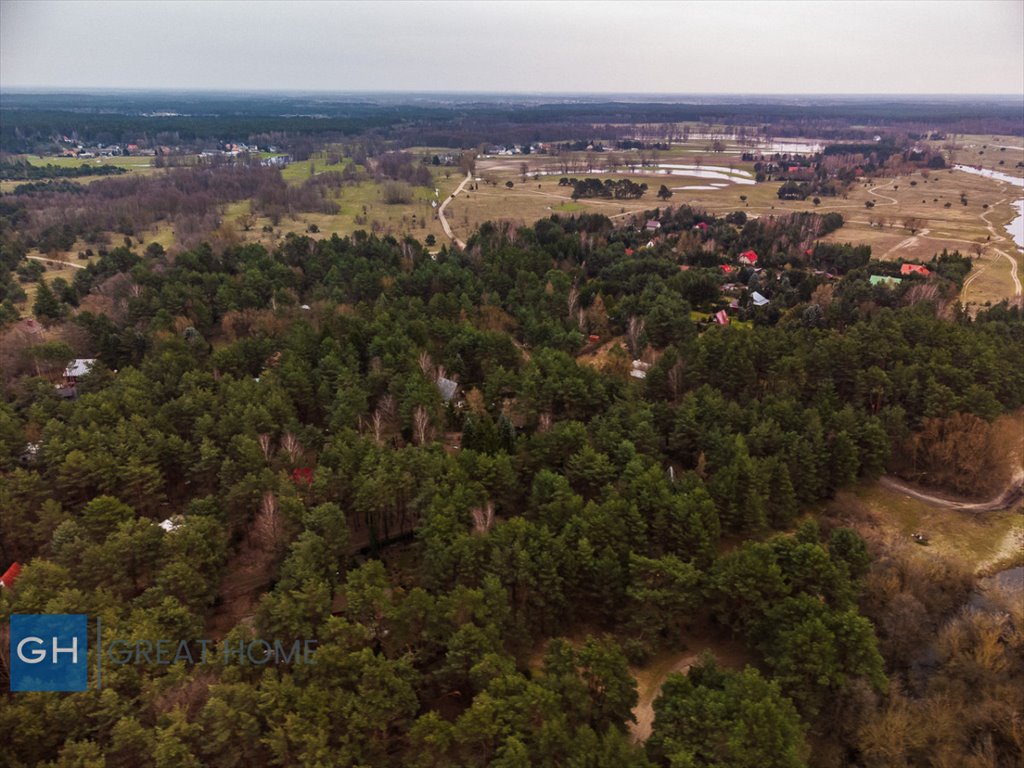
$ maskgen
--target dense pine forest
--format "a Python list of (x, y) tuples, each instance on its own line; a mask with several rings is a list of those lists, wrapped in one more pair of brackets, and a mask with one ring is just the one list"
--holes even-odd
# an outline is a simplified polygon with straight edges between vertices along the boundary
[[(274, 253), (254, 245), (165, 253), (159, 245), (114, 248), (52, 289), (40, 284), (33, 324), (4, 312), (0, 353), (0, 564), (25, 563), (14, 588), (0, 590), (0, 613), (82, 613), (101, 618), (105, 638), (318, 641), (314, 664), (104, 664), (102, 686), (82, 693), (5, 693), (0, 704), (0, 764), (15, 766), (562, 766), (583, 767), (1014, 766), (1024, 754), (1023, 616), (961, 615), (972, 577), (939, 563), (930, 570), (868, 544), (835, 495), (890, 471), (980, 497), (990, 490), (971, 456), (939, 447), (983, 438), (993, 419), (1024, 406), (1024, 316), (1003, 304), (968, 318), (955, 298), (972, 262), (958, 253), (937, 254), (926, 277), (871, 282), (894, 268), (872, 262), (869, 248), (818, 242), (843, 226), (839, 214), (718, 218), (684, 207), (655, 209), (625, 225), (597, 215), (545, 219), (527, 227), (487, 223), (458, 251), (361, 233), (317, 240), (290, 234)], [(736, 648), (732, 664), (707, 653), (687, 674), (670, 675), (655, 704), (652, 735), (639, 743), (628, 730), (639, 695), (632, 670), (698, 636)], [(22, 247), (8, 224), (0, 231), (0, 285), (14, 284)], [(949, 621), (958, 631), (937, 644), (926, 676), (917, 660)], [(63, 370), (76, 357), (96, 361), (70, 385)]]

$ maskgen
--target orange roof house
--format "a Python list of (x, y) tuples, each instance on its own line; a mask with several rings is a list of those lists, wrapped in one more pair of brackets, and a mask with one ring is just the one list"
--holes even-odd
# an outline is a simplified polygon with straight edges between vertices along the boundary
[(927, 268), (921, 265), (905, 263), (901, 265), (900, 273), (904, 276), (915, 274), (920, 276), (927, 277), (931, 274)]

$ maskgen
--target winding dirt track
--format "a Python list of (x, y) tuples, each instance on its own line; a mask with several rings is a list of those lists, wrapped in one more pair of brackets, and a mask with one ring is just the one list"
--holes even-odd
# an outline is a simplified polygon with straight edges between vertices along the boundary
[(461, 182), (454, 192), (441, 203), (438, 209), (438, 216), (443, 230), (450, 240), (461, 249), (465, 249), (465, 242), (454, 236), (453, 232), (444, 214), (445, 209), (451, 200), (455, 198), (464, 189), (466, 184), (472, 180), (472, 173), (467, 172), (466, 178)]
[(1012, 507), (1024, 497), (1024, 471), (1019, 471), (1014, 477), (1009, 486), (998, 496), (988, 502), (966, 502), (927, 494), (891, 476), (883, 476), (880, 480), (882, 485), (932, 505), (949, 509), (973, 512), (999, 511)]
[[(1010, 255), (998, 248), (994, 247), (995, 243), (1005, 242), (1007, 238), (999, 234), (991, 222), (987, 218), (998, 205), (1005, 202), (1006, 198), (1002, 198), (980, 215), (980, 219), (984, 222), (990, 233), (991, 250), (1010, 261), (1011, 269), (1010, 276), (1013, 282), (1015, 290), (1015, 295), (1022, 296), (1022, 285), (1018, 275), (1018, 267), (1017, 260)], [(964, 285), (964, 289), (968, 285), (968, 281)]]
[(1015, 293), (1018, 297), (1022, 295), (1022, 285), (1018, 275), (1018, 267), (1016, 259), (998, 248), (992, 248), (993, 251), (1007, 259), (1010, 263), (1011, 267), (1011, 271), (1010, 275), (1015, 287)]

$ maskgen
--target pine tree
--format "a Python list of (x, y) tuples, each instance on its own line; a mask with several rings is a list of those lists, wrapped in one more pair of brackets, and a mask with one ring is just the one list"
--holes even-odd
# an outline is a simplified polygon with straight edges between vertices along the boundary
[(57, 298), (45, 280), (40, 279), (33, 308), (33, 312), (36, 317), (43, 322), (48, 323), (62, 318), (65, 312), (65, 308)]

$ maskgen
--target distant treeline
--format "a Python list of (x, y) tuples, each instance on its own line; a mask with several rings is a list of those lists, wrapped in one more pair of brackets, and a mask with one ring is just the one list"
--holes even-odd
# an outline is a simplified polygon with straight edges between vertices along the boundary
[(957, 132), (1023, 134), (1019, 101), (937, 100), (933, 101), (846, 99), (799, 105), (769, 101), (757, 103), (689, 103), (597, 101), (510, 104), (494, 100), (418, 102), (414, 105), (392, 99), (365, 100), (296, 97), (254, 98), (231, 95), (157, 95), (6, 94), (0, 136), (0, 147), (9, 152), (23, 152), (53, 141), (54, 136), (73, 133), (79, 140), (109, 142), (140, 141), (158, 134), (174, 135), (178, 141), (240, 141), (261, 133), (276, 132), (290, 136), (346, 137), (377, 129), (410, 145), (471, 146), (480, 141), (536, 141), (541, 126), (544, 140), (560, 141), (578, 137), (553, 129), (567, 125), (635, 125), (687, 121), (786, 127), (775, 135), (805, 135), (806, 127), (824, 121), (832, 122), (838, 133), (865, 125), (927, 125)]
[(23, 160), (0, 160), (0, 180), (18, 180), (33, 181), (45, 179), (64, 178), (73, 178), (87, 176), (103, 176), (124, 174), (128, 171), (123, 168), (106, 164), (98, 166), (90, 166), (86, 164), (73, 167), (57, 166), (50, 163), (43, 166), (35, 165)]
[(597, 178), (588, 178), (583, 180), (562, 178), (559, 183), (562, 187), (568, 185), (573, 187), (572, 199), (587, 198), (632, 199), (641, 198), (648, 188), (646, 184), (638, 184), (628, 179), (621, 179), (617, 181), (607, 179), (603, 181)]

